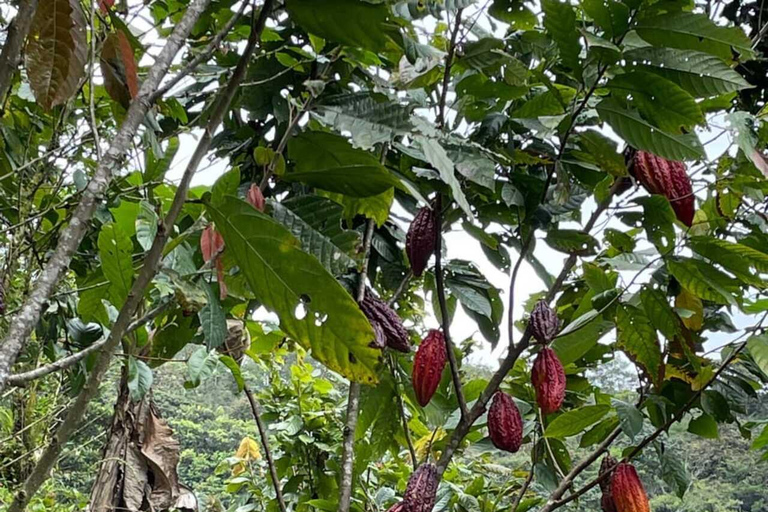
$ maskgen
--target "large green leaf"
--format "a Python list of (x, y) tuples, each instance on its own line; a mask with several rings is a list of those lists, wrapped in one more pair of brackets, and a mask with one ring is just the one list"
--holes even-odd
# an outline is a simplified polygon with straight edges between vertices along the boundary
[(730, 60), (737, 56), (742, 60), (747, 60), (754, 55), (751, 42), (740, 27), (728, 27), (717, 25), (705, 14), (686, 12), (668, 13), (654, 17), (641, 19), (634, 28), (643, 39), (656, 46), (695, 50), (715, 55), (724, 60)]
[(632, 97), (632, 103), (636, 106), (643, 117), (665, 131), (676, 134), (689, 132), (693, 126), (704, 122), (704, 118), (700, 108), (693, 97), (687, 92), (672, 81), (652, 73), (641, 71), (635, 71), (616, 76), (607, 85), (613, 92)]
[(720, 95), (751, 87), (740, 75), (715, 56), (691, 50), (680, 50), (669, 48), (639, 48), (625, 53), (625, 57), (628, 63), (641, 69), (647, 70), (660, 75), (674, 82), (696, 97), (704, 97)]
[(372, 153), (353, 148), (345, 138), (324, 132), (307, 131), (291, 139), (288, 145), (289, 158), (295, 162), (295, 169), (283, 177), (288, 180), (302, 182), (321, 189), (354, 197), (367, 197), (377, 195), (399, 183)]
[(647, 286), (645, 286), (640, 293), (641, 302), (645, 311), (653, 326), (657, 329), (669, 340), (673, 340), (681, 333), (681, 320), (674, 311), (665, 296), (658, 289)]
[(286, 0), (286, 7), (293, 21), (312, 34), (347, 45), (366, 49), (378, 52), (384, 50), (387, 45), (396, 46), (395, 41), (401, 40), (395, 24), (389, 19), (392, 17), (388, 5), (384, 3), (374, 3), (357, 0)]
[(129, 391), (129, 395), (132, 401), (137, 402), (143, 398), (152, 386), (153, 378), (153, 372), (146, 363), (131, 356), (128, 360), (127, 386)]
[(613, 324), (603, 319), (596, 310), (591, 310), (574, 321), (569, 324), (554, 340), (552, 344), (552, 348), (557, 354), (562, 364), (566, 365), (576, 361), (583, 356), (594, 347), (602, 336), (611, 331)]
[(667, 133), (655, 127), (640, 117), (637, 113), (627, 109), (614, 99), (609, 98), (604, 100), (596, 107), (600, 116), (604, 120), (624, 139), (635, 148), (648, 151), (657, 155), (674, 160), (691, 160), (700, 159), (705, 157), (704, 149), (695, 134), (678, 135)]
[(745, 245), (711, 237), (700, 236), (691, 238), (691, 246), (695, 252), (722, 266), (744, 282), (759, 287), (765, 287), (765, 281), (758, 275), (756, 271), (764, 272), (768, 271), (768, 254), (762, 252)]
[(134, 273), (132, 262), (132, 244), (130, 239), (118, 224), (110, 222), (102, 227), (98, 240), (99, 254), (104, 275), (110, 283), (109, 290), (110, 301), (118, 308), (122, 307), (127, 297), (132, 285)]
[(223, 345), (228, 333), (226, 317), (218, 298), (210, 285), (206, 283), (203, 287), (205, 291), (207, 299), (207, 303), (198, 313), (199, 318), (207, 348), (209, 351)]
[(677, 496), (678, 498), (682, 499), (690, 485), (690, 477), (688, 473), (684, 459), (680, 454), (672, 453), (669, 449), (665, 449), (660, 455), (661, 471), (662, 479), (667, 483)]
[(545, 437), (562, 438), (573, 436), (583, 431), (603, 418), (612, 408), (608, 405), (592, 405), (583, 407), (563, 413), (554, 419), (547, 427), (544, 433)]
[(663, 380), (663, 369), (661, 349), (656, 333), (650, 321), (642, 310), (633, 306), (624, 304), (617, 308), (616, 322), (617, 330), (617, 344), (628, 356), (636, 364), (641, 367), (646, 375), (657, 385)]
[(642, 223), (647, 233), (649, 239), (657, 248), (661, 254), (666, 254), (674, 248), (676, 239), (675, 236), (674, 223), (676, 218), (675, 213), (669, 201), (666, 197), (659, 195), (653, 195), (639, 198), (635, 201), (643, 206), (643, 216)]
[(286, 226), (301, 243), (302, 249), (306, 252), (315, 256), (332, 274), (337, 275), (343, 274), (356, 265), (355, 261), (350, 257), (359, 242), (359, 232), (342, 229), (341, 222), (342, 208), (331, 200), (316, 196), (302, 196), (281, 203), (274, 201), (270, 202), (272, 215), (277, 221)]
[(423, 136), (416, 136), (415, 139), (419, 144), (427, 161), (438, 170), (441, 180), (450, 186), (454, 198), (459, 205), (469, 218), (473, 220), (474, 216), (467, 201), (461, 186), (455, 175), (454, 168), (454, 164), (443, 147), (437, 140)]
[(590, 235), (582, 231), (570, 229), (552, 229), (547, 234), (545, 240), (548, 245), (556, 250), (570, 254), (575, 254), (583, 256), (595, 254), (599, 243)]
[(750, 337), (747, 342), (747, 347), (751, 356), (760, 369), (768, 376), (768, 335), (763, 334), (761, 335), (755, 335)]
[(544, 12), (544, 26), (548, 32), (555, 41), (559, 49), (561, 61), (564, 65), (580, 75), (581, 71), (581, 66), (579, 58), (579, 54), (581, 50), (581, 46), (579, 42), (579, 33), (576, 29), (577, 24), (575, 11), (571, 5), (567, 2), (561, 2), (558, 0), (543, 0), (541, 4)]
[(630, 15), (629, 8), (624, 4), (615, 0), (582, 0), (581, 5), (584, 10), (595, 22), (604, 31), (607, 38), (612, 39), (619, 37), (626, 32)]
[(685, 258), (677, 258), (667, 261), (667, 267), (670, 273), (679, 281), (682, 286), (700, 298), (720, 304), (738, 305), (733, 293), (738, 293), (738, 282), (703, 261)]
[(299, 243), (285, 227), (234, 196), (219, 207), (208, 206), (208, 210), (224, 238), (227, 251), (231, 251), (259, 302), (279, 316), (281, 330), (306, 347), (311, 348), (313, 356), (331, 369), (353, 380), (371, 383), (376, 381), (375, 369), (380, 351), (369, 347), (374, 338), (374, 330), (353, 299), (316, 258), (302, 251)]

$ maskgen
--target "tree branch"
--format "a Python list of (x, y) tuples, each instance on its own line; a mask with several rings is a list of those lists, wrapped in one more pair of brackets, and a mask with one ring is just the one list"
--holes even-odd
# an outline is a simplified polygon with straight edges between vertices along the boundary
[(170, 66), (175, 56), (184, 43), (195, 22), (205, 9), (210, 0), (196, 0), (189, 8), (168, 39), (141, 87), (138, 97), (132, 101), (124, 121), (110, 147), (99, 164), (66, 228), (61, 233), (56, 248), (19, 312), (10, 319), (8, 332), (0, 345), (0, 393), (5, 389), (11, 368), (39, 320), (43, 307), (68, 267), (72, 257), (87, 231), (94, 213), (125, 153), (131, 145), (132, 140), (150, 105), (148, 99), (160, 83)]
[[(163, 254), (163, 250), (186, 199), (191, 180), (200, 162), (210, 146), (212, 137), (225, 115), (237, 89), (245, 74), (250, 58), (255, 50), (267, 18), (274, 4), (274, 0), (266, 0), (259, 16), (255, 17), (247, 45), (233, 74), (212, 113), (205, 131), (185, 171), (165, 220), (158, 228), (158, 232), (145, 258), (144, 264), (135, 281), (112, 329), (107, 342), (100, 353), (84, 387), (37, 464), (14, 499), (8, 512), (22, 512), (29, 500), (44, 482), (68, 439), (83, 416), (89, 402), (98, 392), (99, 387), (108, 369), (112, 353), (122, 338), (133, 314), (143, 299), (144, 291), (156, 273)], [(187, 9), (171, 38), (178, 36), (182, 42), (206, 7), (210, 0), (198, 0)], [(139, 102), (134, 101), (129, 112), (133, 111)]]
[(279, 479), (274, 462), (269, 444), (268, 433), (261, 417), (259, 404), (246, 384), (244, 390), (250, 404), (253, 415), (257, 425), (270, 472), (271, 477), (276, 496), (281, 512), (286, 512), (286, 507), (281, 488)]
[(402, 426), (408, 449), (411, 457), (414, 470), (418, 468), (418, 462), (409, 427), (406, 415), (404, 402), (401, 393), (402, 392), (401, 383), (395, 364), (394, 358), (390, 355), (388, 361), (390, 370), (395, 383), (395, 389), (401, 418)]
[(463, 8), (457, 10), (454, 25), (449, 44), (442, 84), (441, 95), (439, 100), (436, 124), (439, 129), (443, 129), (445, 125), (445, 111), (447, 99), (448, 87), (450, 82), (450, 78), (456, 46), (458, 33), (461, 27)]
[(0, 104), (4, 104), (5, 97), (11, 86), (13, 77), (17, 69), (21, 51), (30, 29), (32, 20), (38, 4), (38, 0), (22, 0), (19, 5), (19, 9), (16, 16), (10, 24), (7, 33), (6, 41), (0, 54)]

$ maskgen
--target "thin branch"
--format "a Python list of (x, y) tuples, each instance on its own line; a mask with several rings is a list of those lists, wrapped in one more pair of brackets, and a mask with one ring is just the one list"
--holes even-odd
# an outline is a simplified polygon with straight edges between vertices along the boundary
[(445, 110), (446, 106), (448, 89), (450, 81), (450, 76), (456, 49), (457, 37), (461, 27), (463, 9), (458, 9), (456, 15), (453, 29), (446, 57), (445, 67), (442, 84), (441, 94), (438, 105), (436, 124), (439, 129), (445, 128)]
[[(88, 230), (93, 215), (111, 181), (113, 172), (119, 168), (124, 155), (131, 145), (132, 140), (150, 105), (148, 99), (160, 83), (178, 52), (183, 45), (195, 22), (211, 0), (198, 0), (189, 6), (184, 16), (176, 26), (141, 87), (138, 97), (132, 101), (124, 120), (109, 149), (98, 166), (66, 228), (60, 234), (56, 248), (19, 312), (10, 319), (7, 333), (0, 345), (0, 393), (6, 388), (11, 369), (39, 320), (43, 307), (68, 268), (73, 255)], [(14, 512), (15, 505), (10, 508)]]
[(13, 77), (18, 67), (21, 50), (31, 27), (31, 23), (37, 7), (38, 0), (22, 0), (19, 5), (19, 9), (16, 16), (10, 24), (7, 33), (6, 40), (0, 55), (0, 104), (4, 104), (5, 97), (11, 86)]
[[(250, 58), (255, 50), (268, 16), (272, 10), (275, 0), (266, 0), (259, 16), (255, 17), (248, 43), (226, 88), (223, 92), (212, 113), (205, 131), (186, 169), (165, 219), (158, 227), (157, 234), (145, 258), (144, 265), (135, 280), (114, 324), (106, 343), (89, 375), (86, 384), (37, 464), (15, 497), (8, 512), (22, 512), (28, 502), (46, 479), (68, 439), (81, 420), (90, 401), (98, 392), (99, 387), (109, 367), (112, 353), (122, 338), (136, 310), (143, 299), (145, 290), (156, 273), (166, 244), (176, 220), (184, 205), (191, 180), (200, 162), (210, 146), (213, 134), (223, 120), (237, 89), (245, 74)], [(211, 0), (197, 0), (187, 10), (171, 37), (168, 44), (176, 37), (180, 38), (179, 46)], [(129, 111), (134, 111), (138, 102), (134, 100)], [(156, 89), (160, 75), (150, 87)]]
[(95, 95), (93, 78), (96, 56), (96, 32), (95, 28), (96, 10), (96, 1), (91, 1), (90, 17), (91, 39), (91, 54), (89, 63), (88, 82), (89, 96), (88, 100), (90, 117), (88, 118), (91, 130), (94, 140), (94, 145), (98, 163), (102, 158), (101, 142), (97, 127), (98, 125), (95, 106)]
[(398, 403), (398, 406), (401, 418), (402, 426), (408, 449), (411, 457), (413, 469), (416, 470), (418, 467), (418, 462), (407, 419), (405, 405), (401, 393), (401, 383), (400, 378), (397, 372), (396, 363), (393, 356), (391, 354), (387, 362), (395, 383), (395, 391)]
[(436, 234), (435, 255), (435, 279), (436, 289), (441, 315), (441, 322), (452, 379), (461, 413), (462, 419), (468, 418), (468, 410), (462, 387), (460, 375), (453, 344), (450, 334), (450, 320), (445, 293), (445, 288), (442, 264), (442, 244), (443, 240), (442, 231), (442, 217), (440, 209), (440, 201), (439, 197), (434, 206), (438, 229)]
[[(350, 506), (353, 482), (355, 435), (359, 413), (360, 391), (360, 383), (351, 381), (349, 387), (345, 427), (343, 433), (342, 447), (341, 474), (339, 496), (339, 505), (338, 512), (348, 512)], [(370, 258), (370, 252), (375, 222), (372, 218), (368, 220), (363, 241), (363, 261), (356, 295), (357, 303), (362, 302), (365, 296), (367, 272)]]
[(268, 432), (264, 423), (261, 417), (259, 404), (246, 384), (244, 390), (250, 404), (253, 416), (254, 416), (262, 443), (262, 445), (268, 465), (276, 496), (281, 512), (286, 512), (286, 507), (276, 469), (269, 444)]
[(528, 488), (532, 482), (535, 472), (535, 467), (533, 463), (524, 483), (512, 504), (509, 512), (516, 512), (519, 505), (522, 499)]
[(408, 284), (413, 276), (413, 272), (409, 269), (401, 281), (396, 290), (392, 296), (387, 302), (388, 306), (392, 307), (395, 302), (397, 301), (407, 288)]

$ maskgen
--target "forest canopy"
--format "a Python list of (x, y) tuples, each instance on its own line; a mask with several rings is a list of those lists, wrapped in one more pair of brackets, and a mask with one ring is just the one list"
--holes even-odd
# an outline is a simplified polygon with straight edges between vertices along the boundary
[(0, 2), (0, 276), (0, 510), (358, 512), (511, 512), (600, 509), (606, 512), (768, 510), (768, 325), (768, 206), (767, 10), (762, 2), (671, 0), (21, 0)]

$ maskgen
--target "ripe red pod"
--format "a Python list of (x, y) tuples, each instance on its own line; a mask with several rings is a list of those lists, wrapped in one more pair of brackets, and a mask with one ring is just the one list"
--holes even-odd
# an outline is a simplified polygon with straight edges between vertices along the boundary
[(617, 461), (609, 455), (606, 455), (603, 459), (598, 475), (602, 476), (608, 473), (608, 476), (601, 480), (599, 484), (602, 492), (601, 501), (601, 508), (603, 512), (617, 512), (615, 503), (612, 494), (611, 481)]
[(636, 178), (651, 194), (659, 194), (664, 196), (669, 200), (678, 219), (687, 226), (692, 226), (695, 209), (695, 200), (691, 180), (687, 174), (686, 165), (682, 162), (668, 160), (645, 151), (638, 151), (634, 154), (631, 167)]
[(391, 506), (386, 512), (403, 512), (404, 508), (404, 502), (400, 501)]
[(406, 251), (414, 276), (420, 277), (425, 269), (428, 261), (435, 249), (438, 232), (437, 218), (433, 209), (429, 207), (422, 207), (414, 218), (408, 230), (406, 237)]
[(534, 362), (531, 375), (532, 382), (536, 392), (537, 401), (542, 411), (546, 414), (550, 414), (558, 410), (562, 404), (565, 394), (566, 378), (562, 364), (556, 354), (552, 349), (545, 347), (538, 354)]
[(616, 507), (616, 512), (650, 512), (650, 504), (645, 490), (640, 480), (634, 467), (628, 463), (620, 463), (615, 470), (611, 482), (611, 491)]
[(555, 311), (550, 307), (546, 301), (540, 300), (535, 306), (531, 314), (530, 320), (531, 332), (533, 336), (539, 343), (546, 344), (552, 341), (558, 332), (559, 326), (559, 320)]
[(430, 463), (425, 463), (420, 466), (414, 471), (409, 479), (404, 496), (403, 503), (404, 503), (403, 512), (431, 512), (434, 506), (437, 489), (439, 483), (436, 466)]
[(431, 330), (419, 346), (415, 355), (412, 376), (412, 383), (418, 403), (423, 407), (429, 403), (439, 384), (447, 359), (445, 340), (442, 332), (438, 330)]
[(359, 304), (360, 308), (374, 328), (375, 338), (371, 345), (380, 348), (386, 347), (406, 353), (410, 351), (410, 341), (406, 330), (403, 325), (402, 321), (394, 310), (385, 303), (372, 294), (370, 290), (366, 290), (364, 298)]
[(521, 415), (512, 397), (498, 390), (493, 397), (492, 404), (488, 413), (488, 427), (491, 440), (497, 448), (513, 453), (517, 452), (522, 444), (523, 432), (523, 427)]

